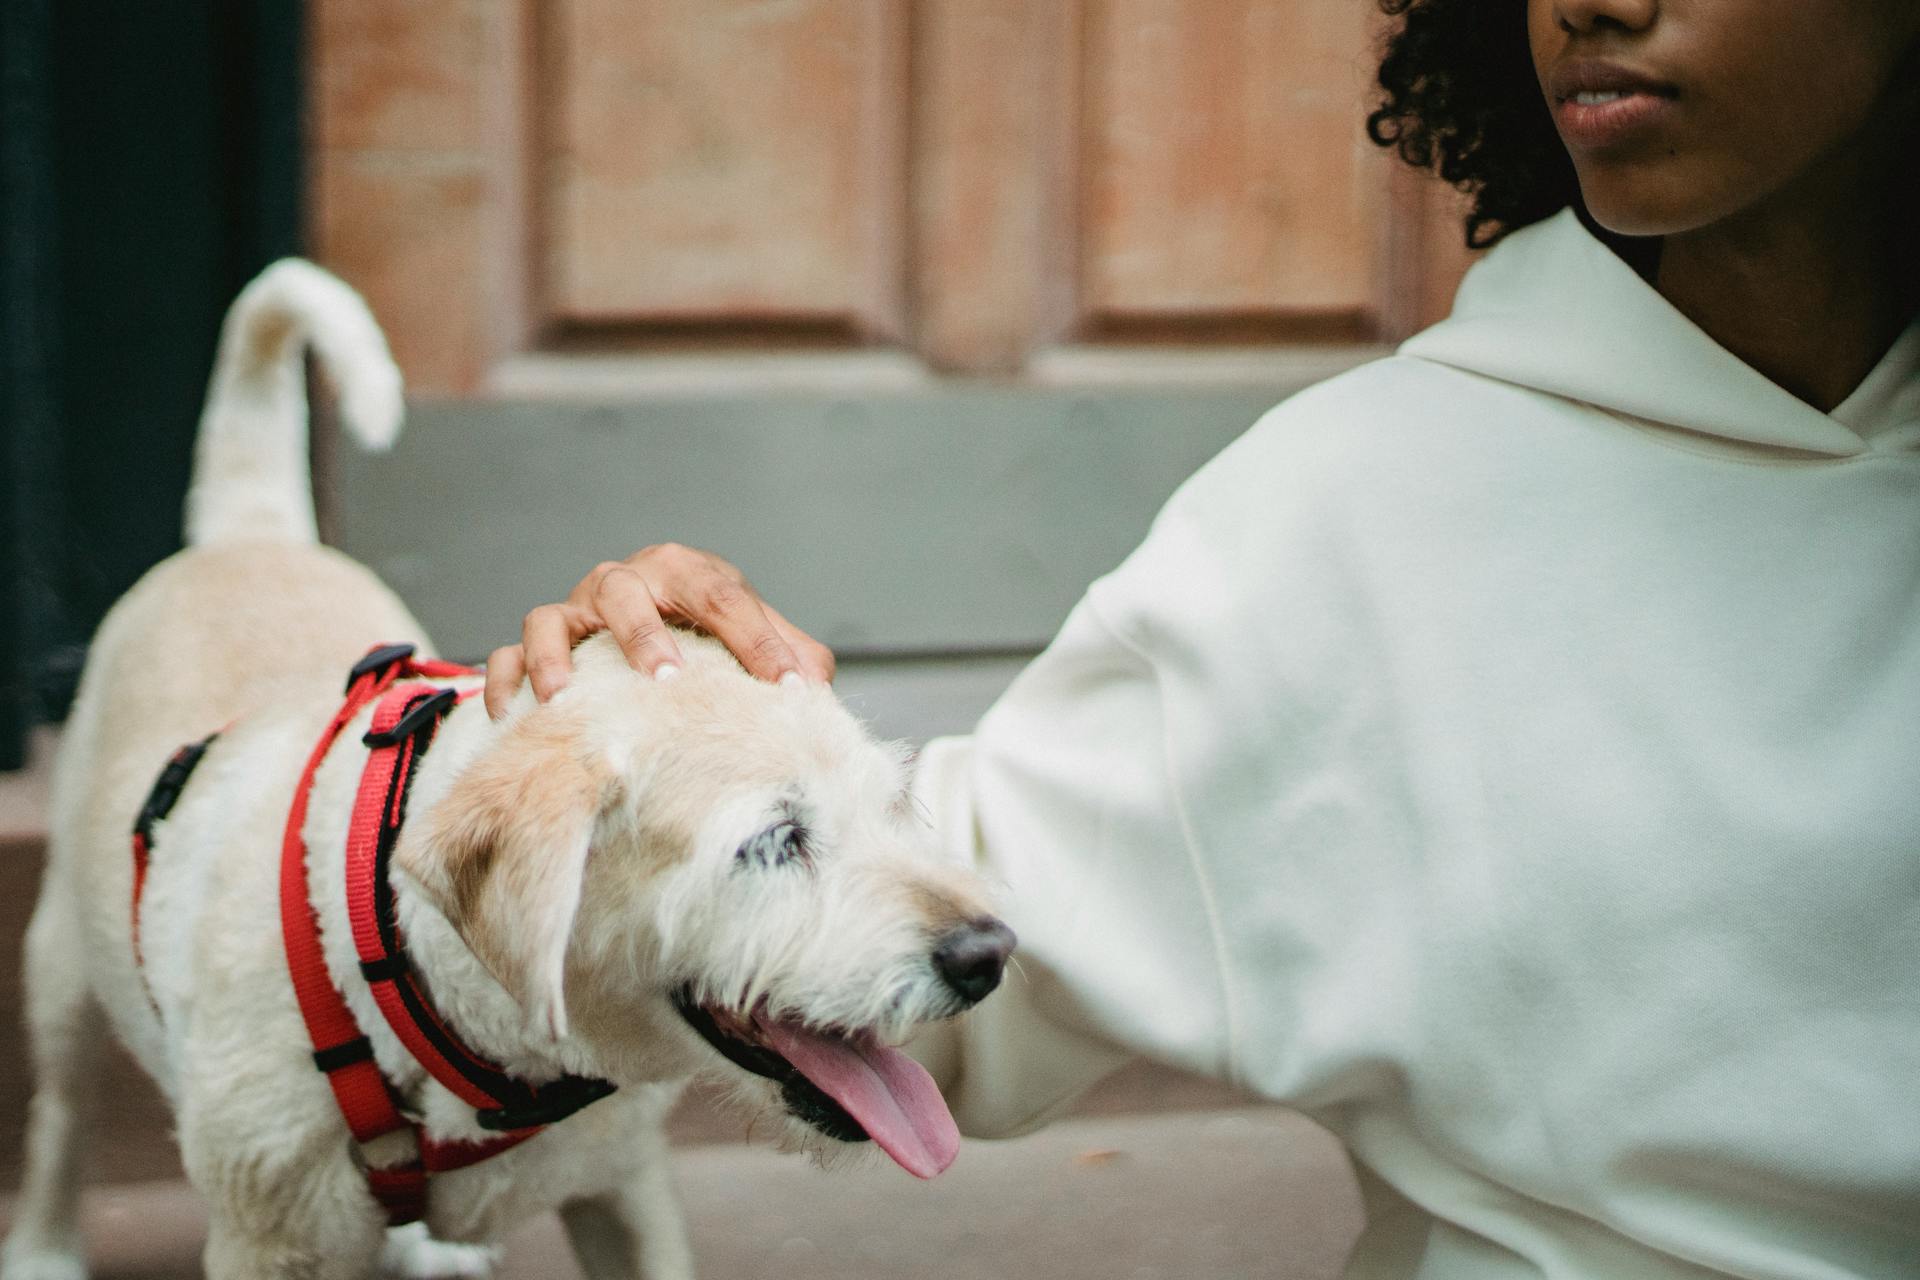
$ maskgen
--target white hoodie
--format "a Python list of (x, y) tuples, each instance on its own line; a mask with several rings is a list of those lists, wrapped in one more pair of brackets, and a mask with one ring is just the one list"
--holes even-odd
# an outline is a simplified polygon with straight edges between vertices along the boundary
[(1350, 1275), (1435, 1278), (1920, 1278), (1920, 326), (1830, 415), (1799, 401), (1714, 344), (1566, 213), (1508, 238), (1467, 277), (1453, 317), (1382, 360), (1288, 400), (1184, 486), (1125, 565), (1099, 583), (971, 737), (931, 745), (917, 783), (950, 845), (1003, 881), (1021, 963), (957, 1039), (928, 1048), (970, 1133), (1029, 1128), (1131, 1053), (1228, 1079), (1313, 1115), (1347, 1142), (1361, 1170), (1370, 1221)]

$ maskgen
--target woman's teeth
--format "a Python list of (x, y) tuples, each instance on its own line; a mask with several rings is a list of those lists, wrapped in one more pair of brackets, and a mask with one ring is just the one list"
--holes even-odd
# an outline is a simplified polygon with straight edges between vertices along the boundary
[(1573, 100), (1576, 104), (1584, 106), (1597, 106), (1621, 100), (1629, 96), (1626, 92), (1618, 91), (1584, 91), (1575, 94)]

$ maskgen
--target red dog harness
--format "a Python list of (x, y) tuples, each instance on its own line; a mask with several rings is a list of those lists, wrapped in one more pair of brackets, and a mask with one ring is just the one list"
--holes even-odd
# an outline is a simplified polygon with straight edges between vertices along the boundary
[[(365, 1169), (368, 1186), (395, 1225), (421, 1218), (430, 1174), (463, 1168), (510, 1148), (615, 1089), (610, 1082), (568, 1075), (538, 1087), (518, 1079), (466, 1047), (432, 1008), (412, 971), (395, 918), (389, 867), (415, 765), (432, 741), (443, 715), (471, 693), (422, 683), (398, 684), (402, 676), (441, 679), (480, 674), (469, 667), (414, 658), (412, 645), (376, 648), (352, 668), (344, 703), (320, 738), (303, 771), (289, 812), (282, 849), (281, 910), (284, 941), (293, 985), (314, 1049), (314, 1063), (326, 1076), (352, 1136), (361, 1145), (396, 1131), (412, 1133), (418, 1154), (405, 1164)], [(349, 916), (360, 968), (385, 1018), (406, 1049), (433, 1078), (476, 1109), (479, 1126), (501, 1135), (483, 1142), (437, 1142), (403, 1112), (399, 1097), (373, 1061), (372, 1047), (331, 979), (309, 898), (303, 830), (315, 774), (346, 725), (376, 698), (379, 702), (364, 742), (371, 750), (361, 778), (347, 839), (346, 873)]]
[[(436, 1013), (414, 975), (396, 922), (389, 870), (415, 766), (430, 744), (445, 713), (472, 693), (423, 683), (397, 683), (403, 676), (442, 679), (479, 675), (472, 667), (414, 658), (412, 645), (377, 647), (351, 669), (344, 703), (318, 741), (301, 774), (289, 812), (282, 848), (280, 902), (284, 944), (293, 986), (314, 1049), (313, 1061), (326, 1076), (353, 1139), (363, 1145), (394, 1132), (412, 1133), (417, 1154), (404, 1164), (364, 1170), (370, 1190), (395, 1225), (416, 1221), (424, 1212), (429, 1175), (465, 1167), (507, 1150), (615, 1089), (608, 1081), (567, 1075), (541, 1086), (529, 1085), (467, 1048)], [(303, 831), (315, 774), (349, 722), (378, 698), (366, 744), (371, 750), (361, 778), (347, 836), (346, 881), (349, 919), (361, 972), (392, 1031), (428, 1074), (476, 1110), (478, 1125), (501, 1136), (480, 1142), (436, 1142), (403, 1112), (400, 1098), (375, 1064), (371, 1045), (331, 979), (309, 898)], [(177, 751), (160, 774), (134, 824), (131, 935), (135, 967), (147, 987), (140, 942), (140, 911), (154, 840), (154, 824), (170, 812), (215, 734)]]

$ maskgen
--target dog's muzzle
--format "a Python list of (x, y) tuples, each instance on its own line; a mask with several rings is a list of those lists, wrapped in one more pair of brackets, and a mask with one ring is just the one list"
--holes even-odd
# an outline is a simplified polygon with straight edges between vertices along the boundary
[(683, 1018), (717, 1052), (738, 1068), (777, 1084), (787, 1112), (824, 1135), (846, 1143), (871, 1140), (913, 1175), (928, 1179), (943, 1171), (958, 1153), (958, 1128), (930, 1075), (912, 1058), (864, 1033), (809, 1028), (794, 1020), (772, 1018), (760, 1012), (744, 1014), (699, 1003), (684, 987), (672, 999)]

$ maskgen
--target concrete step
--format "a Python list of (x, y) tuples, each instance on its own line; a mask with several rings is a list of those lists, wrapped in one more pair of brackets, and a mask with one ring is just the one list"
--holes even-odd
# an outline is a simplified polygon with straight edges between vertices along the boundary
[[(1276, 1108), (1243, 1107), (1209, 1112), (1077, 1119), (1012, 1143), (967, 1143), (955, 1167), (933, 1183), (918, 1183), (883, 1161), (826, 1174), (799, 1159), (740, 1145), (707, 1146), (676, 1153), (675, 1172), (702, 1276), (732, 1280), (935, 1280), (1250, 1280), (1333, 1280), (1358, 1229), (1360, 1212), (1338, 1146), (1309, 1122)], [(197, 1276), (205, 1212), (184, 1182), (171, 1181), (105, 1188), (89, 1195), (87, 1210), (96, 1280), (186, 1280)], [(576, 1280), (578, 1274), (556, 1218), (529, 1223), (510, 1239), (498, 1275), (501, 1280)]]

